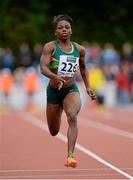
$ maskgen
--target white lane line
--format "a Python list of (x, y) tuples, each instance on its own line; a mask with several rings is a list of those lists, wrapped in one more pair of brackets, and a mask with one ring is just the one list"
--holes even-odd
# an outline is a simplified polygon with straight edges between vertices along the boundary
[[(132, 180), (133, 180), (133, 176), (130, 175), (122, 170), (118, 168), (112, 164), (106, 161), (99, 156), (94, 153), (91, 151), (87, 149), (78, 143), (76, 143), (75, 147), (82, 152), (95, 159), (101, 163), (117, 172), (122, 175)], [(37, 127), (48, 132), (48, 129), (47, 124), (42, 121), (38, 118), (29, 113), (22, 113), (24, 114), (19, 114), (24, 117), (24, 119)], [(66, 143), (67, 143), (67, 138), (64, 134), (60, 133), (58, 133), (58, 135), (56, 137)]]
[[(22, 180), (40, 180), (38, 178), (36, 179), (35, 177), (31, 179), (30, 177), (30, 179), (26, 177), (22, 179), (22, 177), (21, 176), (12, 178), (12, 177), (11, 178), (10, 176), (6, 178), (4, 176), (3, 179), (0, 180), (5, 180), (6, 179), (7, 180), (7, 179), (8, 178), (8, 179), (9, 180), (10, 179), (11, 180), (17, 179)], [(51, 179), (47, 178), (48, 179), (41, 178), (41, 180), (59, 180), (59, 178), (57, 179), (53, 178), (55, 179)], [(66, 179), (60, 179), (63, 180), (70, 180), (70, 178), (68, 179), (64, 178)], [(71, 179), (74, 180), (78, 180), (76, 179)], [(84, 179), (79, 179), (82, 180), (86, 180)], [(102, 179), (100, 180), (104, 180), (106, 179)], [(109, 180), (111, 179), (107, 179), (105, 180)], [(95, 179), (94, 178), (94, 180), (95, 180)]]
[(72, 178), (73, 177), (77, 178), (75, 177), (79, 178), (80, 177), (84, 178), (82, 177), (87, 178), (88, 176), (91, 177), (96, 177), (101, 179), (102, 176), (102, 178), (109, 177), (111, 178), (112, 175), (114, 177), (112, 178), (120, 176), (118, 175), (120, 174), (113, 173), (103, 174), (105, 173), (101, 174), (92, 173), (86, 174), (80, 174), (76, 173), (78, 174), (74, 173), (76, 174), (64, 174), (66, 175), (62, 174), (47, 174), (43, 175), (45, 174), (39, 175), (16, 175), (4, 176), (0, 176), (0, 179), (5, 177), (8, 178), (19, 178), (19, 177), (23, 178), (21, 177), (26, 178), (24, 177), (29, 178), (27, 177), (32, 178), (46, 177), (50, 178), (49, 177), (51, 178), (56, 176), (57, 177), (61, 178), (63, 176), (68, 178), (68, 177)]
[[(32, 179), (31, 178), (32, 177), (24, 177), (24, 178), (20, 176), (10, 177), (12, 176), (6, 176), (6, 178), (5, 177), (4, 175), (4, 177), (0, 177), (1, 180), (5, 180), (5, 179), (7, 180), (11, 179), (9, 180), (20, 179), (18, 180), (40, 180), (40, 179), (33, 177), (32, 178)], [(41, 178), (41, 180), (59, 180), (59, 179), (54, 179), (56, 178), (52, 179), (47, 178), (45, 179), (46, 178)], [(68, 179), (64, 178), (66, 179), (60, 179), (62, 180), (70, 180), (70, 178)], [(100, 177), (100, 180), (104, 180), (106, 179), (101, 179)], [(78, 180), (76, 179), (71, 179), (74, 180)], [(84, 179), (79, 179), (82, 180), (86, 180)], [(96, 180), (98, 179), (94, 179), (92, 180)], [(109, 178), (108, 180), (110, 180)], [(118, 178), (117, 180), (119, 180)], [(123, 178), (122, 180), (124, 180)], [(2, 178), (3, 178), (4, 179), (2, 179)], [(22, 179), (22, 178), (23, 178), (24, 179)], [(7, 178), (8, 178), (8, 179), (7, 179)], [(29, 178), (30, 178), (30, 179), (29, 179)]]
[[(12, 172), (10, 173), (15, 172), (58, 172), (59, 170), (59, 172), (67, 170), (65, 169), (67, 168), (62, 169), (64, 168), (60, 169), (55, 169), (57, 168), (53, 169), (6, 169), (0, 170), (0, 173), (5, 173), (10, 172), (8, 173)], [(88, 169), (84, 168), (80, 169), (82, 168), (78, 168), (74, 169), (70, 169), (68, 170), (73, 172), (74, 171), (98, 171), (96, 172), (101, 171), (108, 171), (111, 169), (107, 168), (90, 168)], [(126, 170), (133, 170), (133, 168), (127, 168), (121, 167), (121, 169)]]
[(102, 123), (96, 122), (90, 119), (82, 117), (83, 116), (80, 116), (80, 120), (79, 123), (83, 125), (97, 129), (110, 133), (117, 135), (118, 135), (131, 139), (133, 139), (133, 133), (128, 132), (123, 130), (121, 130), (117, 128), (106, 125)]

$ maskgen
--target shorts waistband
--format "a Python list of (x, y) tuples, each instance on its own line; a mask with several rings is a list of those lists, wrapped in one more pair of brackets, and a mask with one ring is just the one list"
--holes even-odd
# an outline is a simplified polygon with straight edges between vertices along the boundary
[(66, 90), (74, 86), (76, 86), (76, 84), (74, 82), (73, 84), (67, 87), (61, 88), (60, 90), (57, 88), (52, 87), (49, 83), (48, 86), (48, 87), (52, 88), (54, 90), (59, 90), (57, 91)]

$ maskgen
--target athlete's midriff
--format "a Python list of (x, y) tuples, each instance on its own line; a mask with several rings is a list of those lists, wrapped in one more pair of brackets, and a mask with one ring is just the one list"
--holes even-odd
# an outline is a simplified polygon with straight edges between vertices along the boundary
[[(75, 82), (74, 77), (63, 77), (65, 81), (63, 84), (63, 87), (61, 88), (69, 87), (70, 86)], [(55, 88), (58, 88), (59, 85), (54, 82), (55, 81), (51, 79), (50, 81), (50, 85)], [(56, 74), (57, 74), (58, 68), (52, 68), (51, 71)]]

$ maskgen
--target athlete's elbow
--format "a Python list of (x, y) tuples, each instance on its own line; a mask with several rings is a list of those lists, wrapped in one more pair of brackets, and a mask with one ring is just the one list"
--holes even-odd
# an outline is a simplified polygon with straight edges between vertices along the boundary
[(44, 67), (40, 67), (40, 71), (42, 75), (46, 75), (45, 70), (45, 68)]
[(40, 69), (41, 74), (45, 73), (44, 72), (43, 68), (41, 66)]

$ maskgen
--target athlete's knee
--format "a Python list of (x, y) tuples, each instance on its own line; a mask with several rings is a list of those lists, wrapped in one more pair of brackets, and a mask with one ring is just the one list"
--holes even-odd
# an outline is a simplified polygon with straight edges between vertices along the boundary
[(76, 113), (71, 112), (67, 114), (68, 122), (70, 125), (76, 125), (77, 123), (77, 113)]

